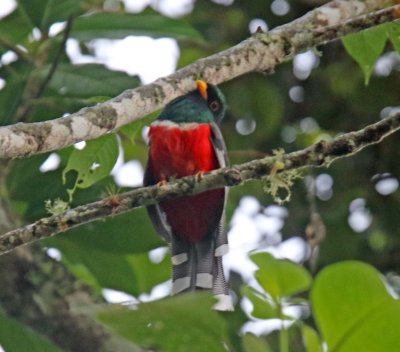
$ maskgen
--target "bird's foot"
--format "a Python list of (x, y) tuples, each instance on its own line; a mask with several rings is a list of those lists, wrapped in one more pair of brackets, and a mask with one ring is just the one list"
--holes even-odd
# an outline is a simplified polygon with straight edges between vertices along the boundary
[(196, 182), (200, 182), (203, 178), (205, 173), (204, 171), (201, 171), (195, 174), (195, 178)]
[(157, 181), (156, 187), (159, 188), (165, 188), (167, 184), (167, 181), (164, 179), (162, 180), (158, 182)]

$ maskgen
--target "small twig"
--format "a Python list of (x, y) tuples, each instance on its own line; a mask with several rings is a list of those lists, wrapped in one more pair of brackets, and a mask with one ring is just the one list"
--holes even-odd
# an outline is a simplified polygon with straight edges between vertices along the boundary
[(27, 52), (21, 49), (8, 41), (4, 38), (0, 36), (0, 45), (9, 50), (15, 52), (16, 55), (21, 59), (29, 63), (32, 63), (32, 59), (30, 57), (27, 53)]
[(61, 57), (65, 50), (65, 46), (72, 26), (72, 16), (70, 16), (67, 21), (66, 26), (63, 33), (63, 38), (57, 53), (47, 74), (41, 83), (36, 83), (36, 79), (32, 77), (32, 82), (28, 81), (26, 86), (27, 96), (25, 97), (26, 103), (20, 106), (16, 113), (15, 120), (21, 123), (26, 121), (30, 112), (35, 104), (35, 100), (42, 96), (47, 86), (51, 80), (57, 68), (60, 61)]
[(311, 273), (315, 273), (317, 268), (317, 264), (319, 253), (319, 248), (320, 244), (324, 239), (326, 235), (326, 228), (322, 218), (317, 208), (316, 195), (317, 195), (316, 182), (312, 172), (310, 177), (312, 180), (308, 186), (307, 184), (307, 196), (309, 203), (309, 211), (310, 215), (309, 222), (305, 229), (305, 235), (307, 243), (310, 249), (309, 256), (307, 262), (309, 269)]
[(272, 156), (217, 170), (204, 174), (201, 179), (195, 176), (189, 176), (168, 183), (162, 187), (155, 186), (143, 187), (115, 196), (68, 210), (58, 215), (43, 218), (31, 224), (8, 232), (0, 237), (0, 254), (11, 251), (21, 246), (96, 220), (126, 212), (135, 208), (152, 204), (164, 200), (186, 195), (196, 194), (211, 189), (236, 186), (251, 180), (261, 179), (269, 175), (278, 162), (281, 166), (277, 173), (308, 167), (320, 167), (329, 165), (337, 159), (354, 155), (365, 147), (379, 142), (400, 128), (400, 112), (358, 131), (344, 134), (329, 141), (320, 141), (303, 150), (277, 156)]
[(48, 73), (43, 81), (40, 86), (40, 87), (37, 92), (35, 98), (37, 98), (41, 97), (45, 89), (52, 78), (57, 68), (61, 58), (65, 50), (67, 40), (68, 40), (69, 36), (72, 26), (73, 17), (71, 15), (66, 22), (66, 26), (63, 33), (63, 39), (56, 56)]

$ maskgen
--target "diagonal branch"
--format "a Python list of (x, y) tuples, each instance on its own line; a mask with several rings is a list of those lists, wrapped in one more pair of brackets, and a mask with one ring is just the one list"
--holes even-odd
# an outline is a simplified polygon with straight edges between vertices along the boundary
[(379, 142), (400, 128), (400, 113), (396, 113), (374, 124), (368, 126), (358, 131), (344, 134), (329, 141), (320, 141), (305, 149), (287, 154), (264, 158), (233, 166), (216, 170), (205, 174), (200, 179), (196, 176), (188, 176), (169, 183), (161, 187), (156, 186), (142, 187), (125, 193), (71, 209), (60, 214), (41, 219), (31, 224), (8, 232), (0, 236), (0, 255), (13, 250), (21, 246), (96, 220), (126, 212), (135, 208), (152, 204), (167, 199), (199, 193), (211, 189), (220, 188), (226, 186), (230, 187), (242, 184), (250, 180), (261, 179), (273, 174), (308, 167), (318, 167), (327, 166), (337, 159), (354, 155), (365, 147)]
[(282, 62), (307, 49), (336, 39), (344, 35), (387, 22), (396, 20), (400, 11), (400, 5), (378, 10), (387, 4), (387, 0), (334, 0), (290, 23), (276, 28), (268, 33), (257, 33), (235, 46), (219, 53), (197, 61), (169, 76), (159, 79), (153, 83), (126, 91), (117, 97), (92, 107), (85, 108), (69, 116), (48, 121), (27, 124), (23, 123), (0, 128), (0, 158), (15, 158), (60, 149), (80, 141), (96, 138), (144, 116), (160, 108), (173, 99), (187, 92), (194, 87), (194, 79), (201, 78), (214, 84), (218, 84), (252, 71), (269, 71)]

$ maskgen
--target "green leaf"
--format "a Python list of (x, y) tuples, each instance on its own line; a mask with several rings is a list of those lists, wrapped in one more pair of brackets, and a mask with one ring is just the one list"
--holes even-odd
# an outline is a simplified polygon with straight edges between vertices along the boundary
[(307, 325), (303, 325), (302, 328), (302, 334), (305, 347), (307, 352), (322, 352), (321, 342), (319, 337), (317, 333), (314, 329)]
[(328, 351), (343, 352), (366, 351), (370, 352), (395, 351), (400, 350), (400, 336), (399, 332), (400, 320), (400, 301), (394, 299), (388, 292), (378, 272), (372, 267), (364, 263), (350, 261), (331, 265), (320, 272), (316, 278), (311, 294), (312, 307), (317, 324), (328, 346)]
[[(58, 96), (61, 94), (62, 96), (83, 97), (89, 98), (99, 96), (108, 96), (112, 97), (120, 94), (123, 90), (137, 87), (140, 83), (138, 76), (130, 76), (123, 72), (109, 70), (102, 65), (96, 64), (74, 65), (63, 63), (58, 66), (49, 84), (48, 89)], [(46, 67), (37, 72), (40, 77), (45, 77), (50, 67)]]
[(85, 41), (98, 38), (120, 39), (132, 35), (158, 37), (189, 38), (196, 39), (201, 38), (199, 33), (187, 22), (181, 19), (171, 19), (160, 15), (152, 11), (148, 10), (138, 14), (118, 13), (96, 13), (89, 16), (83, 16), (78, 18), (74, 21), (70, 36)]
[(0, 90), (0, 125), (12, 124), (13, 118), (17, 110), (21, 105), (21, 102), (27, 79), (30, 73), (31, 67), (28, 63), (19, 60), (5, 67), (0, 74), (5, 80), (6, 84), (4, 88)]
[(21, 102), (21, 98), (25, 87), (25, 78), (20, 76), (12, 75), (6, 81), (6, 86), (1, 90), (0, 99), (0, 125), (7, 125), (12, 123), (14, 115), (16, 112), (18, 107)]
[(10, 14), (4, 18), (0, 19), (0, 36), (1, 40), (0, 43), (7, 42), (11, 44), (16, 45), (21, 43), (25, 41), (32, 30), (32, 25), (26, 17), (22, 15), (20, 11), (15, 10)]
[(118, 145), (116, 137), (114, 134), (109, 134), (88, 142), (83, 150), (73, 150), (70, 156), (66, 167), (63, 172), (63, 180), (65, 184), (66, 182), (67, 173), (73, 170), (77, 172), (76, 180), (70, 194), (71, 194), (75, 191), (76, 187), (83, 188), (87, 188), (103, 178), (109, 175), (116, 162), (118, 155)]
[(168, 352), (184, 352), (188, 351), (195, 352), (217, 352), (224, 351), (224, 343), (226, 339), (226, 328), (224, 319), (211, 308), (215, 300), (210, 294), (202, 293), (191, 293), (139, 305), (137, 310), (116, 306), (107, 308), (97, 314), (98, 320), (109, 327), (112, 331), (129, 340), (146, 348)]
[(92, 286), (99, 291), (104, 287), (110, 288), (127, 292), (136, 296), (144, 292), (150, 292), (154, 286), (169, 279), (171, 267), (169, 254), (159, 263), (150, 262), (148, 251), (166, 244), (154, 232), (146, 213), (145, 209), (136, 209), (135, 211), (98, 222), (91, 223), (71, 230), (63, 234), (42, 241), (46, 247), (54, 247), (62, 251), (63, 259), (70, 271), (82, 280)]
[(250, 258), (259, 268), (255, 274), (257, 281), (275, 301), (279, 301), (283, 298), (308, 289), (311, 283), (311, 277), (307, 270), (300, 265), (287, 260), (279, 259), (274, 258), (271, 254), (264, 252), (250, 254)]
[(148, 253), (132, 254), (102, 251), (97, 248), (88, 248), (72, 241), (68, 240), (68, 236), (59, 236), (58, 241), (46, 242), (46, 245), (50, 245), (59, 249), (62, 253), (63, 260), (71, 272), (79, 278), (99, 291), (103, 288), (111, 288), (117, 290), (126, 292), (136, 296), (142, 293), (150, 293), (152, 288), (158, 284), (167, 281), (170, 277), (170, 258), (168, 255), (159, 263), (154, 263), (150, 261)]
[(396, 22), (394, 23), (389, 23), (385, 25), (387, 26), (389, 33), (389, 37), (392, 44), (395, 49), (399, 54), (400, 52), (400, 24)]
[(346, 36), (342, 39), (343, 44), (350, 56), (354, 58), (360, 66), (364, 73), (365, 79), (365, 84), (368, 84), (371, 75), (376, 61), (383, 51), (387, 38), (387, 26), (381, 25), (353, 34)]
[(53, 0), (18, 0), (18, 8), (32, 22), (32, 25), (46, 32), (52, 23), (58, 22), (67, 20), (70, 16), (79, 14), (82, 10), (83, 1), (79, 0), (65, 0), (61, 1)]
[[(39, 168), (50, 154), (42, 154), (26, 158), (16, 159), (7, 180), (7, 187), (10, 198), (14, 201), (27, 204), (26, 211), (21, 214), (25, 220), (30, 222), (47, 215), (45, 210), (44, 201), (47, 199), (54, 199), (61, 196), (62, 190), (66, 188), (62, 183), (60, 170), (50, 171), (45, 173), (41, 173)], [(64, 154), (70, 151), (68, 147), (61, 152)], [(31, 185), (34, 180), (34, 187)], [(66, 193), (63, 194), (65, 199)]]
[(109, 288), (126, 292), (135, 296), (145, 293), (150, 293), (153, 287), (163, 282), (167, 281), (170, 277), (170, 259), (167, 255), (161, 263), (156, 264), (151, 262), (147, 253), (134, 255), (124, 255), (94, 250), (90, 250), (78, 246), (69, 241), (58, 247), (61, 251), (68, 267), (77, 277), (91, 285), (98, 290), (102, 288)]
[(100, 222), (95, 222), (79, 227), (70, 230), (62, 235), (51, 238), (45, 240), (46, 245), (51, 246), (58, 247), (60, 242), (68, 241), (72, 242), (84, 250), (94, 249), (120, 255), (142, 253), (165, 245), (165, 242), (156, 234), (151, 225), (144, 208), (140, 208), (128, 213), (105, 219)]
[(38, 352), (55, 352), (62, 351), (51, 342), (44, 337), (37, 334), (30, 329), (22, 325), (15, 320), (7, 317), (0, 312), (0, 345), (6, 352), (19, 352), (23, 351)]
[(253, 288), (249, 286), (242, 286), (242, 294), (246, 296), (250, 300), (253, 305), (253, 309), (251, 313), (255, 318), (264, 319), (280, 318), (279, 311), (273, 302), (269, 301), (265, 295), (259, 292)]
[(109, 288), (126, 292), (133, 295), (137, 295), (141, 293), (138, 287), (134, 269), (128, 261), (127, 256), (123, 256), (118, 254), (99, 251), (95, 249), (90, 250), (81, 247), (70, 241), (59, 242), (57, 248), (61, 250), (64, 262), (71, 272), (83, 281), (97, 289), (100, 293), (101, 288)]
[(272, 352), (272, 350), (265, 340), (262, 338), (250, 333), (246, 333), (243, 337), (242, 339), (245, 352)]
[(129, 254), (142, 253), (158, 247), (165, 246), (165, 242), (157, 235), (151, 225), (148, 217), (144, 208), (140, 208), (128, 213), (116, 216), (112, 218), (108, 218), (100, 222), (95, 222), (72, 229), (60, 236), (53, 237), (45, 240), (46, 245), (57, 247), (65, 241), (71, 241), (84, 250), (94, 249), (117, 254)]

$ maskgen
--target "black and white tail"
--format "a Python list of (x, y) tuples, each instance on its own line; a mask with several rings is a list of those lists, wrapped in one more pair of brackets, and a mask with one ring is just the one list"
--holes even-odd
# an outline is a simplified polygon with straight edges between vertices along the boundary
[(228, 286), (225, 279), (222, 262), (222, 256), (227, 252), (228, 248), (226, 233), (221, 224), (216, 233), (211, 235), (195, 244), (189, 244), (180, 240), (174, 236), (171, 242), (171, 252), (173, 269), (172, 282), (172, 294), (174, 295), (185, 291), (204, 290), (210, 290), (218, 298), (218, 302), (213, 308), (220, 310), (233, 310), (231, 299), (228, 292)]

